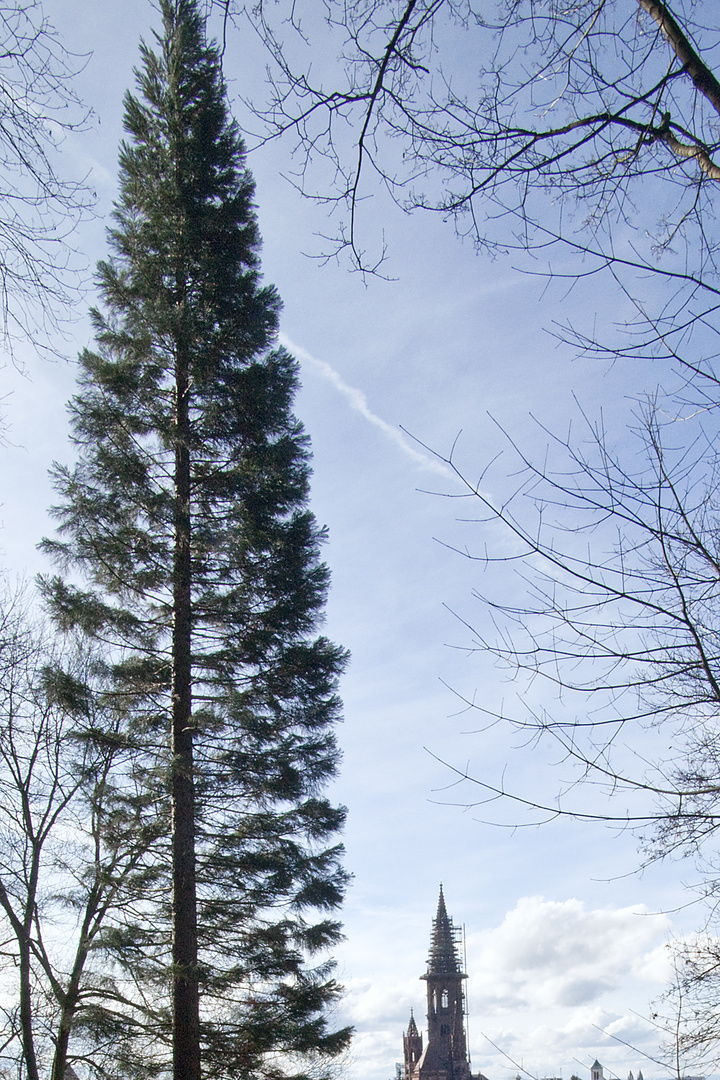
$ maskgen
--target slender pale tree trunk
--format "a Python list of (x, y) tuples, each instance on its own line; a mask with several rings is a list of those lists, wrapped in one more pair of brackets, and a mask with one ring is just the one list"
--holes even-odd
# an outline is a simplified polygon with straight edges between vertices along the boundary
[(80, 984), (89, 952), (90, 940), (90, 927), (98, 912), (99, 889), (95, 887), (90, 892), (86, 906), (73, 965), (67, 987), (61, 1003), (61, 1012), (56, 1041), (51, 1080), (64, 1080), (67, 1064), (70, 1034), (80, 998)]
[(25, 931), (19, 941), (20, 1009), (20, 1019), (22, 1035), (23, 1054), (27, 1080), (39, 1080), (39, 1075), (34, 1043), (30, 972), (30, 951), (29, 930), (26, 926)]

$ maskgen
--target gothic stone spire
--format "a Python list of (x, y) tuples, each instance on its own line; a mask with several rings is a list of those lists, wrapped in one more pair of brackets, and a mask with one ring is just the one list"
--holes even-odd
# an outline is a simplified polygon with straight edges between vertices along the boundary
[(456, 932), (451, 918), (447, 914), (442, 886), (441, 884), (436, 918), (433, 922), (427, 975), (457, 974), (461, 972), (455, 941)]

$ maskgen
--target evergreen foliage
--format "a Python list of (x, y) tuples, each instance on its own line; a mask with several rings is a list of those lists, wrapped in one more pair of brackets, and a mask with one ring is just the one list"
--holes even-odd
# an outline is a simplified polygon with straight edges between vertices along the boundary
[(162, 0), (163, 31), (153, 50), (142, 44), (137, 96), (126, 96), (126, 140), (120, 150), (120, 193), (109, 238), (112, 256), (98, 268), (104, 312), (95, 311), (96, 346), (81, 355), (80, 390), (70, 406), (78, 464), (56, 468), (58, 537), (43, 544), (66, 574), (42, 582), (56, 624), (82, 630), (107, 649), (113, 708), (124, 718), (125, 736), (143, 749), (147, 790), (157, 792), (157, 814), (172, 806), (172, 835), (154, 849), (158, 878), (147, 894), (129, 899), (122, 922), (102, 942), (114, 959), (117, 997), (112, 1009), (97, 1007), (83, 1038), (113, 1039), (115, 1075), (166, 1075), (173, 1041), (175, 1079), (209, 1077), (313, 1075), (348, 1044), (349, 1030), (331, 1031), (325, 1012), (339, 992), (326, 951), (341, 937), (335, 915), (346, 881), (335, 836), (345, 815), (322, 794), (339, 761), (332, 728), (341, 707), (335, 690), (345, 653), (317, 633), (328, 585), (327, 568), (318, 560), (323, 533), (308, 510), (309, 458), (307, 438), (291, 410), (298, 379), (295, 360), (275, 343), (280, 304), (274, 288), (261, 285), (252, 180), (245, 166), (242, 142), (228, 112), (217, 49), (208, 43), (195, 0)]

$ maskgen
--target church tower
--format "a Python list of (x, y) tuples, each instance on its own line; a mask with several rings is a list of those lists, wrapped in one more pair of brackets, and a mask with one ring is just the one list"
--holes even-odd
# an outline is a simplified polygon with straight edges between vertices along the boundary
[(426, 972), (421, 978), (427, 983), (427, 1006), (428, 1040), (426, 1048), (422, 1050), (422, 1037), (418, 1032), (412, 1014), (407, 1034), (404, 1036), (405, 1080), (471, 1080), (464, 1024), (464, 1006), (463, 981), (468, 977), (461, 970), (456, 943), (457, 931), (447, 913), (441, 885), (436, 918), (433, 922), (430, 950)]

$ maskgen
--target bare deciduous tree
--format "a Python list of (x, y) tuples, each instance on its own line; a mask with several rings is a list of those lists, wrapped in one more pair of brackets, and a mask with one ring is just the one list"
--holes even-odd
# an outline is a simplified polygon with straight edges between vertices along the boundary
[[(670, 246), (689, 236), (698, 273), (714, 266), (714, 242), (704, 234), (703, 215), (720, 175), (717, 133), (720, 85), (713, 71), (718, 36), (708, 4), (680, 3), (676, 12), (660, 0), (584, 0), (571, 6), (523, 0), (478, 4), (470, 0), (326, 0), (324, 21), (304, 3), (254, 5), (255, 24), (270, 54), (270, 103), (255, 102), (269, 138), (287, 135), (294, 140), (295, 180), (304, 192), (335, 205), (343, 216), (334, 250), (347, 248), (357, 268), (373, 269), (361, 241), (360, 208), (365, 197), (382, 186), (405, 209), (425, 208), (455, 218), (461, 231), (482, 247), (545, 246), (554, 239), (573, 241), (578, 217), (568, 211), (576, 199), (581, 203), (580, 220), (603, 240), (604, 257), (613, 259), (616, 225), (653, 222), (656, 228), (641, 257), (649, 254), (653, 243)], [(313, 167), (319, 157), (331, 163), (330, 183)], [(222, 0), (226, 19), (239, 15), (228, 0)], [(339, 64), (318, 59), (339, 56)]]
[(114, 977), (106, 949), (115, 947), (132, 904), (143, 903), (157, 871), (145, 861), (158, 830), (157, 819), (133, 778), (136, 754), (117, 720), (101, 712), (85, 678), (93, 665), (81, 657), (66, 656), (64, 671), (52, 641), (31, 619), (24, 595), (4, 594), (0, 606), (0, 924), (3, 928), (0, 963), (3, 1005), (0, 1009), (0, 1064), (33, 1080), (46, 1076), (64, 1080), (69, 1061), (92, 1061), (92, 1075), (104, 1076), (108, 1051), (113, 1061), (108, 1075), (116, 1075), (117, 1055), (112, 1047), (113, 1015), (120, 1005), (127, 1012), (128, 987)]
[[(629, 465), (627, 441), (614, 453), (604, 429), (588, 422), (587, 439), (550, 439), (551, 451), (539, 467), (506, 435), (515, 487), (501, 499), (490, 492), (508, 489), (488, 468), (477, 483), (464, 481), (464, 496), (476, 507), (472, 519), (481, 533), (489, 521), (494, 527), (466, 554), (486, 570), (503, 563), (515, 566), (522, 582), (509, 602), (491, 572), (477, 595), (493, 613), (495, 632), (474, 632), (476, 649), (492, 654), (520, 680), (523, 691), (533, 681), (535, 692), (500, 711), (466, 703), (489, 721), (501, 720), (530, 737), (552, 740), (564, 765), (565, 793), (551, 798), (501, 788), (491, 779), (466, 776), (467, 781), (486, 791), (480, 802), (504, 796), (536, 813), (608, 820), (638, 828), (650, 853), (697, 852), (714, 842), (719, 825), (717, 708), (720, 701), (720, 537), (717, 526), (720, 493), (714, 412), (685, 419), (670, 417), (651, 402), (640, 417)], [(671, 736), (672, 750), (663, 760), (623, 753), (632, 728), (653, 729), (662, 723)], [(616, 801), (603, 807), (589, 807), (574, 787), (581, 778)]]
[(59, 314), (71, 299), (79, 267), (70, 238), (78, 220), (90, 205), (91, 195), (81, 178), (70, 179), (60, 161), (59, 153), (66, 134), (84, 125), (87, 115), (72, 84), (85, 59), (70, 52), (46, 16), (40, 0), (0, 3), (0, 161), (3, 167), (0, 182), (0, 330), (7, 346), (18, 335), (44, 343), (48, 331), (56, 327)]

